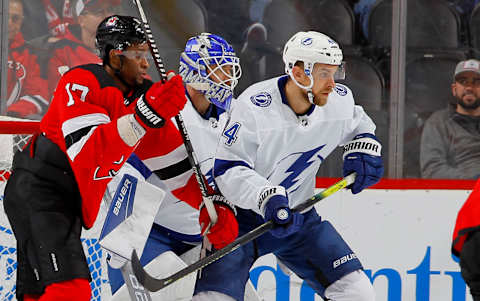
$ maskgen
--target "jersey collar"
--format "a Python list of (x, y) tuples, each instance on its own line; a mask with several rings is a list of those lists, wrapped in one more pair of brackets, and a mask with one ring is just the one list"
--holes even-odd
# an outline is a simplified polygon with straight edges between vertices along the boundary
[[(278, 80), (277, 85), (278, 83), (278, 88), (280, 92), (282, 100), (283, 101), (281, 102), (290, 107), (290, 106), (288, 103), (285, 93), (285, 86), (288, 80), (289, 76), (290, 75), (285, 75), (281, 77)], [(315, 104), (311, 104), (310, 108), (308, 109), (306, 113), (302, 114), (295, 114), (298, 116), (308, 116), (312, 114), (315, 108)]]
[[(220, 108), (219, 108), (211, 103), (210, 104), (207, 110), (204, 114), (200, 114), (197, 110), (197, 112), (202, 118), (206, 120), (210, 120), (212, 118), (216, 119), (218, 122), (220, 115), (226, 111)], [(195, 106), (194, 106), (190, 96), (185, 85), (185, 94), (195, 110), (196, 112)]]

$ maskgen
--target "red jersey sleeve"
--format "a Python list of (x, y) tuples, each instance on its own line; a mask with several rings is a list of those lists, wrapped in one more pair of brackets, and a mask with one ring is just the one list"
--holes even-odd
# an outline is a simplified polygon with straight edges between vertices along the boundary
[(168, 120), (165, 125), (159, 130), (149, 131), (142, 140), (135, 152), (140, 159), (145, 163), (145, 165), (163, 181), (175, 197), (187, 203), (194, 208), (198, 209), (202, 199), (201, 191), (194, 175), (181, 134), (172, 120)]
[(458, 213), (454, 230), (453, 234), (452, 251), (456, 256), (460, 256), (460, 253), (467, 238), (469, 233), (480, 230), (480, 180), (477, 180), (475, 187)]
[[(9, 89), (9, 92), (14, 91), (18, 94), (18, 99), (10, 100), (11, 104), (8, 106), (7, 111), (21, 117), (25, 117), (36, 114), (43, 115), (47, 110), (49, 103), (49, 98), (47, 90), (47, 83), (45, 79), (40, 76), (40, 69), (37, 58), (36, 56), (30, 53), (29, 49), (25, 47), (22, 51), (15, 50), (11, 50), (11, 56), (15, 70), (15, 76), (9, 76), (9, 81), (13, 82), (16, 88)], [(13, 86), (9, 83), (9, 87)]]
[(48, 138), (56, 143), (67, 155), (73, 170), (82, 198), (82, 210), (84, 225), (88, 228), (92, 226), (97, 216), (103, 194), (109, 181), (118, 171), (135, 148), (127, 145), (118, 134), (117, 119), (130, 112), (123, 103), (123, 96), (121, 92), (114, 84), (112, 79), (106, 74), (101, 66), (87, 65), (88, 68), (84, 67), (75, 68), (65, 74), (60, 80), (56, 90), (49, 110), (41, 122), (41, 130)]

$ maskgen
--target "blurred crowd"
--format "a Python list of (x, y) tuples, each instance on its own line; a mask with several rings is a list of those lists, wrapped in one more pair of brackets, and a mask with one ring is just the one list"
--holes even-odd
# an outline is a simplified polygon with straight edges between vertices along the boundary
[[(296, 31), (313, 30), (323, 32), (338, 41), (344, 50), (347, 72), (345, 83), (353, 89), (356, 102), (362, 106), (377, 124), (377, 136), (383, 141), (385, 158), (388, 151), (392, 0), (247, 0), (243, 1), (229, 0), (143, 0), (157, 42), (168, 69), (177, 70), (179, 54), (187, 38), (204, 31), (219, 34), (232, 43), (240, 58), (243, 74), (236, 91), (237, 95), (252, 83), (284, 73), (281, 47)], [(4, 114), (23, 118), (40, 119), (45, 112), (60, 76), (69, 69), (79, 64), (100, 62), (94, 50), (94, 38), (97, 25), (105, 17), (114, 13), (137, 15), (131, 0), (9, 0), (8, 96)], [(408, 0), (405, 112), (404, 119), (404, 159), (403, 173), (405, 177), (436, 177), (431, 174), (422, 173), (420, 165), (420, 144), (424, 125), (433, 112), (456, 107), (457, 101), (451, 92), (452, 75), (458, 62), (479, 57), (480, 33), (480, 0)], [(339, 176), (340, 151), (329, 158), (320, 169), (318, 176)], [(480, 136), (478, 122), (475, 137)], [(155, 79), (155, 71), (150, 75)]]

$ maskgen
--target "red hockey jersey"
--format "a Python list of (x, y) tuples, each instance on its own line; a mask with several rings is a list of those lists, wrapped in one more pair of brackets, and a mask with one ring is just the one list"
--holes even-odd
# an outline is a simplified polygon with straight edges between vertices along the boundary
[(452, 253), (457, 256), (459, 256), (462, 249), (465, 241), (469, 233), (480, 230), (480, 179), (477, 181), (473, 190), (464, 204), (458, 213), (454, 230), (452, 244)]
[(49, 106), (46, 80), (40, 76), (40, 68), (36, 57), (26, 46), (23, 36), (20, 31), (11, 43), (8, 55), (7, 75), (7, 111), (10, 115), (14, 115), (18, 117), (35, 117), (33, 115), (43, 115)]
[(90, 228), (96, 219), (102, 198), (107, 185), (134, 150), (150, 169), (164, 179), (174, 195), (195, 207), (201, 202), (201, 193), (192, 171), (180, 133), (172, 121), (168, 120), (161, 129), (147, 129), (147, 133), (135, 147), (129, 147), (118, 134), (117, 119), (127, 114), (133, 114), (137, 98), (147, 90), (152, 82), (146, 80), (143, 87), (125, 97), (110, 76), (101, 65), (91, 64), (73, 68), (61, 78), (57, 87), (50, 107), (40, 124), (41, 131), (67, 154), (75, 176), (82, 199), (82, 213), (85, 228)]

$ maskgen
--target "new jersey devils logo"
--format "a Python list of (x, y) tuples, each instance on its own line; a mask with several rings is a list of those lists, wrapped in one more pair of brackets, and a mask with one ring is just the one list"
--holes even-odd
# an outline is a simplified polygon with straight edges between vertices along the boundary
[(26, 69), (23, 64), (22, 64), (19, 62), (8, 61), (8, 68), (13, 70), (15, 73), (16, 78), (21, 81), (26, 77)]
[(115, 26), (117, 21), (119, 20), (118, 17), (114, 16), (110, 18), (109, 18), (106, 23), (107, 28), (108, 27), (113, 26)]
[(97, 166), (97, 168), (96, 168), (93, 176), (93, 180), (99, 180), (110, 179), (114, 177), (118, 174), (119, 170), (121, 167), (124, 160), (124, 156), (122, 156), (118, 161), (114, 161), (113, 164), (118, 165), (120, 166), (116, 169), (110, 168), (112, 169), (107, 170), (101, 166)]

